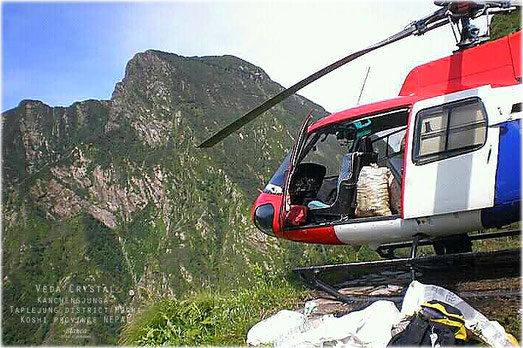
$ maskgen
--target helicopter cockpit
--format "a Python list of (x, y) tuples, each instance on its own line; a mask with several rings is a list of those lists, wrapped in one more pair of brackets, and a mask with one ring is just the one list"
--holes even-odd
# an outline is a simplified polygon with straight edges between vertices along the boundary
[[(289, 192), (290, 205), (306, 209), (306, 219), (302, 221), (289, 221), (289, 225), (312, 225), (358, 218), (355, 212), (357, 203), (357, 188), (359, 175), (362, 168), (374, 164), (380, 167), (388, 167), (392, 175), (389, 188), (390, 206), (391, 214), (398, 215), (401, 209), (401, 184), (403, 168), (404, 139), (405, 137), (409, 110), (405, 108), (353, 121), (348, 121), (321, 128), (310, 134), (299, 154), (298, 164), (290, 179)], [(289, 157), (287, 157), (265, 190), (274, 194), (281, 187), (289, 167)]]

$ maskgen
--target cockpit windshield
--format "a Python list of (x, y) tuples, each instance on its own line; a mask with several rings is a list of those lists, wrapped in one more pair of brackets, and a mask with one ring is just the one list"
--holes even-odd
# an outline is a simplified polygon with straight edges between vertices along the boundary
[(289, 168), (290, 156), (290, 152), (285, 158), (266, 186), (264, 190), (265, 193), (282, 194), (285, 178), (287, 174)]

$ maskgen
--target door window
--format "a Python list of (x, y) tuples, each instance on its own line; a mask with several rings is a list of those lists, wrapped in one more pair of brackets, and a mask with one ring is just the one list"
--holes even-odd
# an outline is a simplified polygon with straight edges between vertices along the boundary
[(451, 157), (478, 149), (485, 143), (487, 128), (486, 113), (480, 98), (471, 98), (464, 100), (422, 110), (418, 113), (416, 123), (413, 156), (413, 162), (419, 165)]

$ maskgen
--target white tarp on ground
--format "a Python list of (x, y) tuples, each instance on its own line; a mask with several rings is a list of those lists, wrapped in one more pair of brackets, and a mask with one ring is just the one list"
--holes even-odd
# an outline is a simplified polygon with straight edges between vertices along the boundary
[(494, 347), (502, 347), (513, 346), (500, 324), (494, 321), (490, 321), (483, 315), (474, 309), (455, 294), (441, 287), (430, 285), (424, 285), (415, 281), (410, 284), (403, 301), (401, 313), (399, 312), (394, 303), (389, 301), (377, 301), (362, 310), (349, 313), (339, 318), (329, 315), (314, 319), (310, 319), (301, 313), (285, 310), (254, 325), (247, 334), (247, 344), (252, 345), (268, 344), (272, 343), (276, 346), (295, 347), (385, 347), (391, 338), (391, 328), (402, 320), (405, 316), (413, 314), (419, 310), (422, 303), (432, 300), (437, 300), (451, 305), (459, 309), (465, 318), (465, 326), (486, 343)]

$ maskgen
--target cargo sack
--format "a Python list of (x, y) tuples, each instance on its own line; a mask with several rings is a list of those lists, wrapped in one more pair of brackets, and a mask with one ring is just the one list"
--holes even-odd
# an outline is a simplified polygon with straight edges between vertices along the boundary
[(387, 346), (453, 346), (459, 343), (466, 342), (469, 338), (464, 324), (465, 320), (460, 311), (454, 307), (439, 301), (428, 301), (421, 305), (421, 309), (413, 316), (409, 318), (409, 323), (404, 329), (399, 332), (395, 332), (395, 329), (392, 330), (393, 336)]
[(358, 177), (357, 188), (357, 196), (356, 198), (357, 204), (355, 212), (356, 217), (387, 216), (392, 215), (390, 208), (389, 197), (389, 184), (392, 178), (392, 174), (389, 168), (385, 167), (378, 167), (376, 163), (369, 166), (363, 166)]

